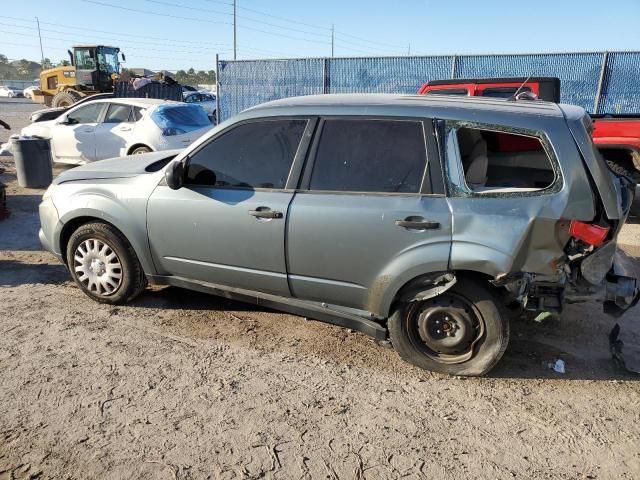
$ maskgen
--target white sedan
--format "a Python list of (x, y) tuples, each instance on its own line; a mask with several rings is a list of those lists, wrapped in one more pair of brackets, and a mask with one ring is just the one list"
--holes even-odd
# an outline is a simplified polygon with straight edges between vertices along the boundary
[(33, 91), (35, 90), (39, 90), (39, 87), (37, 86), (28, 86), (30, 87), (26, 87), (23, 91), (23, 94), (25, 98), (29, 98), (29, 99), (33, 98)]
[(196, 92), (184, 93), (184, 101), (187, 103), (195, 103), (203, 107), (207, 113), (207, 114), (215, 124), (216, 114), (216, 100), (215, 96), (208, 93)]
[(0, 97), (7, 97), (11, 98), (16, 97), (22, 97), (23, 95), (22, 91), (14, 87), (6, 86), (0, 86)]
[(214, 127), (211, 123), (206, 113), (200, 106), (155, 99), (126, 98), (91, 100), (90, 101), (69, 109), (55, 119), (33, 123), (21, 130), (22, 135), (50, 138), (53, 161), (59, 163), (82, 164), (103, 159), (147, 152), (183, 148)]

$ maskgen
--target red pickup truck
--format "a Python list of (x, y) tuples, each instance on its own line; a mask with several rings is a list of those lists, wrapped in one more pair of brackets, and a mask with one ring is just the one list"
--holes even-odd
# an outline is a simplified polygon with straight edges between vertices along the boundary
[[(593, 122), (593, 139), (601, 154), (605, 159), (611, 169), (632, 179), (636, 184), (636, 193), (632, 213), (640, 216), (640, 187), (638, 183), (640, 179), (640, 115), (604, 114), (606, 115), (591, 115)], [(481, 96), (506, 99), (525, 92), (535, 95), (537, 99), (558, 103), (560, 102), (560, 79), (553, 77), (543, 77), (515, 78), (460, 79), (434, 80), (426, 83), (419, 89), (418, 94), (425, 94)]]

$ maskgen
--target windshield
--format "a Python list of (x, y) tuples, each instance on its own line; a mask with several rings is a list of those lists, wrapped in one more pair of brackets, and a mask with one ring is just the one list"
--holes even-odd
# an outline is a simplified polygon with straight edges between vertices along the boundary
[(118, 56), (117, 52), (113, 49), (100, 49), (97, 55), (98, 59), (98, 63), (100, 70), (110, 74), (114, 73), (118, 73)]
[(212, 125), (204, 109), (198, 105), (188, 105), (161, 105), (152, 113), (151, 117), (156, 124), (162, 129), (169, 128), (178, 128), (186, 132)]

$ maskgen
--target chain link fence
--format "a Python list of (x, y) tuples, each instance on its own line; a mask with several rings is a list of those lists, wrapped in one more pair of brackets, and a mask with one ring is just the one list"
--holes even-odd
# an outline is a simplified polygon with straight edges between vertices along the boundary
[(561, 79), (561, 102), (581, 106), (591, 113), (640, 113), (640, 52), (597, 52), (591, 53), (526, 54), (405, 57), (327, 58), (267, 60), (218, 61), (220, 116), (223, 120), (245, 109), (267, 101), (293, 96), (328, 93), (416, 93), (422, 84), (430, 80), (458, 78), (553, 76)]

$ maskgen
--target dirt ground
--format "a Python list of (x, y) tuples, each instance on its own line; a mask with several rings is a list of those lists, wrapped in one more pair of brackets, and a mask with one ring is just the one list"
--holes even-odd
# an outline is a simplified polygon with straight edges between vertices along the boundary
[[(0, 480), (28, 478), (75, 479), (227, 479), (244, 478), (339, 479), (436, 478), (543, 479), (640, 478), (640, 378), (617, 368), (610, 356), (607, 336), (614, 322), (593, 305), (570, 306), (560, 320), (536, 324), (519, 320), (512, 322), (513, 338), (505, 357), (488, 378), (471, 379), (437, 376), (410, 366), (366, 336), (329, 325), (175, 288), (149, 289), (130, 306), (114, 307), (94, 303), (75, 287), (63, 266), (39, 248), (37, 208), (42, 191), (18, 188), (11, 157), (0, 157), (7, 170), (0, 178), (7, 185), (11, 218), (0, 223)], [(0, 101), (0, 116), (19, 130), (35, 107), (26, 101)], [(640, 224), (626, 225), (621, 242), (630, 253), (639, 255)], [(547, 364), (561, 357), (566, 363), (565, 375), (550, 370)], [(622, 322), (640, 322), (640, 307), (627, 313)], [(9, 136), (0, 131), (0, 142)]]

